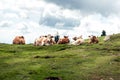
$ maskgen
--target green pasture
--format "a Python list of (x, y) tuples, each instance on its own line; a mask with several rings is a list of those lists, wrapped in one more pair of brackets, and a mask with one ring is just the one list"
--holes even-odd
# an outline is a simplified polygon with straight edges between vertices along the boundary
[(58, 77), (62, 79), (60, 80), (120, 80), (120, 34), (114, 34), (109, 41), (105, 42), (103, 40), (104, 37), (99, 37), (99, 41), (100, 40), (98, 44), (88, 44), (87, 41), (83, 44), (78, 46), (68, 45), (67, 44), (61, 45), (43, 46), (34, 46), (31, 44), (22, 45), (4, 44), (0, 44), (0, 80), (45, 80), (45, 78), (50, 77)]

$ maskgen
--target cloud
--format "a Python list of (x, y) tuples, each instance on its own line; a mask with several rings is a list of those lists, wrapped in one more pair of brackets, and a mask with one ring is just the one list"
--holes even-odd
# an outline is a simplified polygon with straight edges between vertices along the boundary
[(56, 4), (63, 7), (63, 8), (74, 9), (81, 10), (82, 12), (87, 14), (88, 13), (94, 13), (95, 12), (100, 13), (104, 15), (109, 15), (111, 13), (120, 13), (119, 8), (120, 10), (120, 1), (118, 0), (99, 0), (101, 1), (97, 0), (44, 0), (47, 2), (55, 3)]
[[(119, 11), (120, 7), (120, 1), (118, 0), (112, 1), (114, 0), (101, 0), (99, 3), (98, 0), (16, 0), (1, 0), (0, 3), (0, 16), (1, 14), (0, 23), (0, 42), (5, 43), (12, 43), (12, 39), (16, 36), (18, 35), (22, 35), (25, 36), (26, 42), (29, 43), (33, 43), (35, 39), (41, 35), (43, 35), (50, 34), (55, 35), (56, 32), (59, 32), (60, 36), (67, 35), (71, 38), (71, 37), (83, 35), (84, 38), (87, 38), (88, 35), (93, 35), (100, 36), (103, 29), (106, 30), (107, 34), (119, 33), (120, 31), (120, 21), (119, 17), (120, 17)], [(5, 34), (5, 36), (2, 35)]]
[(107, 34), (108, 36), (108, 34), (119, 33), (120, 31), (119, 26), (120, 28), (120, 22), (119, 24), (120, 19), (115, 15), (111, 16), (111, 15), (107, 17), (105, 17), (100, 14), (91, 14), (93, 15), (89, 15), (81, 19), (81, 23), (78, 27), (74, 27), (74, 31), (79, 32), (77, 31), (84, 32), (81, 34), (84, 34), (85, 31), (85, 35), (94, 35), (92, 34), (99, 36), (101, 35), (101, 31), (104, 30), (106, 30)]
[[(68, 9), (63, 9), (59, 7), (56, 7), (56, 5), (51, 4), (54, 5), (52, 7), (52, 8), (48, 7), (50, 8), (48, 9), (45, 8), (44, 12), (43, 12), (41, 17), (40, 18), (40, 22), (39, 20), (40, 25), (43, 24), (47, 26), (56, 28), (60, 29), (64, 29), (62, 28), (67, 29), (71, 29), (75, 26), (78, 26), (80, 24), (80, 20), (81, 16), (80, 17), (80, 12), (75, 10), (72, 11)], [(53, 7), (54, 6), (55, 9), (53, 9)]]
[(8, 20), (4, 21), (1, 21), (0, 23), (0, 27), (6, 28), (4, 27), (10, 27), (8, 26), (13, 24), (13, 22), (11, 21), (6, 21)]
[(65, 17), (58, 18), (53, 16), (47, 15), (41, 22), (40, 20), (40, 24), (46, 25), (47, 26), (56, 28), (60, 29), (64, 29), (62, 28), (67, 29), (72, 29), (74, 26), (78, 26), (80, 23), (80, 21), (76, 19), (68, 18), (63, 18)]

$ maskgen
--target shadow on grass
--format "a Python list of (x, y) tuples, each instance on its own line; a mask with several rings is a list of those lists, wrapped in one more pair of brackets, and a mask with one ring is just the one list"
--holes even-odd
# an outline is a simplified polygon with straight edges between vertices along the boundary
[(63, 80), (61, 78), (57, 77), (49, 77), (45, 78), (45, 80)]

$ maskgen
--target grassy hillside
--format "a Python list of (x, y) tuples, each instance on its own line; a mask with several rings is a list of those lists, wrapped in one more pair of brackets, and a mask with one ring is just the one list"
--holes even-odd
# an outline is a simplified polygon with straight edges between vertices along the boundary
[(108, 42), (103, 42), (103, 38), (105, 37), (101, 37), (99, 38), (100, 40), (99, 44), (88, 44), (86, 43), (82, 45), (77, 46), (67, 45), (60, 45), (46, 46), (42, 46), (24, 45), (18, 45), (4, 44), (0, 44), (0, 80), (45, 80), (46, 77), (58, 77), (62, 79), (63, 80), (120, 80), (120, 34), (116, 34), (111, 37), (111, 40), (107, 41)]

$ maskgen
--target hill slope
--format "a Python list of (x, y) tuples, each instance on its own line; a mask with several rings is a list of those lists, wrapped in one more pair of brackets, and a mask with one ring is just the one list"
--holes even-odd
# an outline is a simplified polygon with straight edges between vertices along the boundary
[(98, 44), (88, 44), (86, 43), (82, 45), (77, 46), (67, 45), (63, 45), (43, 46), (36, 46), (38, 47), (31, 45), (16, 45), (4, 44), (0, 44), (0, 72), (1, 70), (0, 76), (0, 80), (43, 80), (47, 77), (58, 77), (62, 79), (63, 80), (119, 80), (120, 78), (120, 34), (116, 34), (111, 37), (111, 40), (107, 41), (109, 42), (104, 42), (102, 41), (104, 37), (100, 37), (100, 43)]

